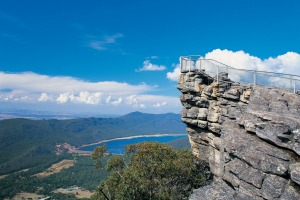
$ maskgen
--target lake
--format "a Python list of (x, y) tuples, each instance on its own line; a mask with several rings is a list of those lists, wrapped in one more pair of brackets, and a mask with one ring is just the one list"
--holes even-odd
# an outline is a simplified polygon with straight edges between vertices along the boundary
[(180, 135), (176, 136), (155, 136), (145, 137), (129, 138), (117, 140), (110, 141), (104, 142), (100, 144), (96, 144), (88, 146), (83, 147), (78, 150), (89, 151), (93, 151), (95, 147), (100, 146), (104, 144), (106, 144), (107, 148), (108, 151), (114, 154), (124, 154), (125, 150), (125, 146), (130, 144), (134, 144), (142, 142), (148, 142), (152, 141), (164, 143), (170, 142), (170, 141), (185, 137), (187, 137), (187, 135)]

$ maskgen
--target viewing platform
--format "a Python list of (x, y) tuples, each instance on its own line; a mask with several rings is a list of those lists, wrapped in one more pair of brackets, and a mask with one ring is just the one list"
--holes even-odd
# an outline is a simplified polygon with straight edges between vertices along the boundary
[[(212, 77), (214, 77), (218, 74), (222, 72), (228, 73), (228, 76), (232, 81), (242, 83), (248, 83), (253, 84), (254, 89), (256, 85), (286, 89), (298, 94), (300, 94), (300, 76), (298, 75), (279, 73), (264, 71), (253, 70), (245, 69), (240, 69), (236, 67), (238, 66), (233, 67), (220, 62), (213, 59), (205, 59), (198, 55), (192, 55), (188, 56), (180, 56), (180, 65), (181, 73), (195, 72), (204, 73)], [(221, 81), (217, 75), (217, 82)]]

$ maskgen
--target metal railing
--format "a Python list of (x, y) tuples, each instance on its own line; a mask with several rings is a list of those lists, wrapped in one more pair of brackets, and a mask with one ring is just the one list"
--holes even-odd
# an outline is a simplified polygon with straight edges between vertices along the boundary
[(217, 76), (220, 72), (224, 72), (228, 73), (228, 77), (235, 82), (245, 83), (249, 83), (253, 84), (254, 89), (256, 85), (259, 85), (271, 87), (278, 87), (283, 89), (292, 90), (295, 94), (297, 90), (300, 90), (300, 76), (296, 75), (288, 74), (254, 70), (240, 69), (229, 66), (223, 63), (217, 61), (213, 59), (206, 59), (202, 58), (198, 55), (192, 55), (188, 56), (180, 56), (180, 63), (181, 73), (196, 71), (202, 71), (212, 77), (217, 77), (217, 82), (219, 82), (219, 76)]

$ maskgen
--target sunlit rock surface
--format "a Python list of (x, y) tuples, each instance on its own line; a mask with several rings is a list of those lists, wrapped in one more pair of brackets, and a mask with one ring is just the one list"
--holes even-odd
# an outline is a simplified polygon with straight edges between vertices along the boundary
[(300, 95), (284, 90), (257, 86), (247, 84), (243, 85), (231, 81), (226, 73), (219, 73), (219, 83), (213, 78), (205, 74), (205, 71), (194, 71), (180, 74), (178, 88), (181, 92), (180, 99), (183, 106), (181, 113), (182, 120), (187, 126), (187, 130), (194, 155), (200, 159), (208, 162), (214, 177), (212, 184), (194, 191), (190, 198), (194, 200), (199, 199), (203, 200), (222, 199), (273, 199), (296, 200), (300, 199)]

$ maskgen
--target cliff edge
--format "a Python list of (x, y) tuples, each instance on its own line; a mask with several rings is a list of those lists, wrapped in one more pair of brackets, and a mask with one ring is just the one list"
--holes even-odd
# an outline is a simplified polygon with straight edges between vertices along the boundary
[(215, 199), (250, 200), (270, 199), (293, 200), (300, 199), (300, 96), (286, 90), (256, 86), (249, 84), (242, 85), (230, 80), (227, 73), (219, 73), (218, 80), (206, 74), (204, 70), (196, 70), (180, 74), (178, 88), (181, 92), (180, 99), (183, 106), (181, 113), (182, 120), (187, 126), (187, 130), (194, 155), (200, 159), (208, 162), (214, 179), (212, 184), (195, 190), (189, 199), (211, 200)]

